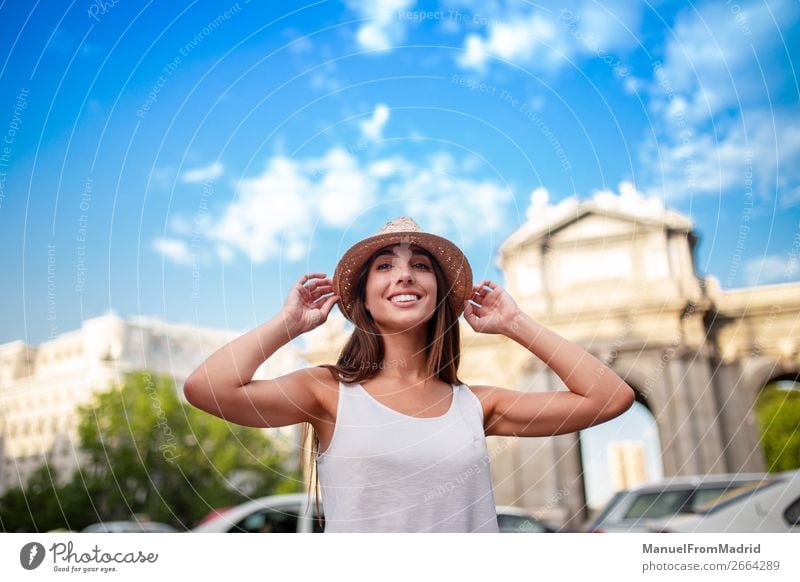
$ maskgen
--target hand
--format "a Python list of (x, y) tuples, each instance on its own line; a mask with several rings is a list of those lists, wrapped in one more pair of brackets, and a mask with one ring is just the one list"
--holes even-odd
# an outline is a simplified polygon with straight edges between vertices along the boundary
[[(473, 293), (470, 300), (466, 301), (464, 315), (466, 321), (476, 332), (490, 334), (505, 334), (513, 323), (514, 319), (519, 313), (519, 309), (516, 303), (509, 293), (491, 281), (485, 280), (480, 284), (473, 287)], [(470, 303), (475, 302), (477, 307)]]
[(333, 292), (332, 279), (325, 277), (325, 273), (310, 273), (301, 277), (291, 290), (282, 309), (282, 313), (291, 335), (300, 335), (321, 325), (325, 322), (332, 308), (339, 299), (338, 295), (328, 295)]

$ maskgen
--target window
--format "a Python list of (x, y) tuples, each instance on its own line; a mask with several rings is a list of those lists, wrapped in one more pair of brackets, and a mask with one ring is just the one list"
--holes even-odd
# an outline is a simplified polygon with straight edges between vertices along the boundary
[(544, 533), (548, 531), (542, 524), (533, 519), (522, 516), (506, 515), (498, 515), (498, 523), (500, 533)]
[(691, 501), (691, 509), (695, 511), (703, 507), (712, 503), (729, 490), (729, 487), (721, 486), (716, 488), (702, 489), (695, 491)]
[(265, 509), (260, 509), (249, 515), (236, 524), (230, 531), (234, 533), (296, 533), (298, 524), (298, 516), (295, 508), (267, 508)]
[(674, 515), (679, 512), (686, 502), (690, 493), (689, 491), (674, 491), (670, 492), (649, 493), (640, 495), (631, 506), (625, 516), (625, 519), (656, 518)]

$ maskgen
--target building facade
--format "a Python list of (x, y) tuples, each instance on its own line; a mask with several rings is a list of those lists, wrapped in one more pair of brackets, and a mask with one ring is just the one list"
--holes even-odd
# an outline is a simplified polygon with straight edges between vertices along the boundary
[[(210, 354), (242, 333), (228, 330), (217, 330), (164, 322), (156, 318), (142, 317), (123, 319), (112, 313), (84, 321), (79, 330), (66, 333), (34, 347), (17, 340), (0, 346), (0, 492), (24, 484), (30, 474), (45, 461), (62, 478), (66, 478), (79, 463), (76, 407), (90, 402), (94, 394), (121, 382), (125, 372), (144, 370), (173, 377), (180, 399), (185, 378)], [(295, 347), (286, 345), (256, 371), (256, 378), (276, 377), (298, 368), (302, 363)], [(296, 429), (277, 435), (276, 443), (291, 451), (297, 446)]]

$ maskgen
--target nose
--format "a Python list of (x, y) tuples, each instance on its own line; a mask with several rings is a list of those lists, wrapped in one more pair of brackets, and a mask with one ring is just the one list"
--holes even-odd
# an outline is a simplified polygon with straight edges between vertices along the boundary
[(413, 271), (409, 265), (403, 266), (397, 266), (397, 273), (398, 281), (404, 281), (413, 282)]

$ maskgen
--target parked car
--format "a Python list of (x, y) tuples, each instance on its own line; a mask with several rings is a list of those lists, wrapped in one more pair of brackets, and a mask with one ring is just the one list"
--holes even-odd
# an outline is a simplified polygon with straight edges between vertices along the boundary
[(558, 530), (553, 526), (540, 520), (526, 510), (513, 506), (497, 506), (498, 522), (500, 533), (554, 533)]
[(657, 483), (638, 485), (629, 489), (616, 493), (599, 514), (589, 524), (585, 529), (591, 533), (616, 532), (647, 532), (649, 520), (669, 517), (680, 514), (692, 513), (697, 509), (724, 494), (728, 491), (749, 483), (759, 482), (768, 475), (763, 473), (740, 473), (667, 478)]
[(694, 515), (682, 515), (663, 520), (656, 520), (647, 525), (650, 532), (675, 532), (688, 533), (693, 532), (716, 533), (800, 533), (800, 471), (781, 473), (733, 490), (696, 511)]
[[(316, 501), (304, 493), (262, 497), (225, 510), (205, 521), (190, 531), (198, 533), (320, 533), (324, 531), (324, 512), (321, 520), (317, 518)], [(553, 528), (537, 519), (531, 514), (520, 508), (504, 506), (498, 508), (498, 522), (501, 533), (554, 532)], [(320, 510), (323, 505), (320, 499)]]
[(83, 533), (176, 533), (178, 530), (167, 524), (149, 521), (132, 521), (117, 521), (101, 522), (89, 525), (82, 530)]
[(215, 516), (208, 519), (190, 531), (194, 532), (215, 533), (297, 533), (320, 532), (324, 531), (324, 516), (321, 524), (317, 518), (315, 499), (306, 493), (296, 493), (263, 497), (226, 509)]

